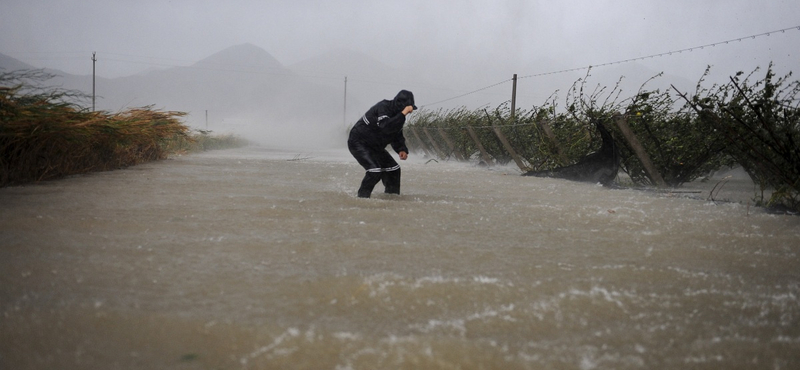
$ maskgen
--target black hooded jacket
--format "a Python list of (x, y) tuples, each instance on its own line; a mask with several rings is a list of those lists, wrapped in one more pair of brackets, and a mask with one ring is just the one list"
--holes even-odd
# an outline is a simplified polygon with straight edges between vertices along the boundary
[(377, 150), (382, 149), (391, 144), (392, 148), (398, 153), (402, 151), (408, 152), (405, 142), (405, 138), (403, 134), (403, 128), (405, 121), (405, 115), (401, 114), (405, 107), (410, 105), (416, 107), (414, 104), (414, 95), (409, 91), (405, 90), (401, 90), (393, 100), (384, 100), (371, 107), (356, 123), (350, 132), (349, 141), (362, 143)]

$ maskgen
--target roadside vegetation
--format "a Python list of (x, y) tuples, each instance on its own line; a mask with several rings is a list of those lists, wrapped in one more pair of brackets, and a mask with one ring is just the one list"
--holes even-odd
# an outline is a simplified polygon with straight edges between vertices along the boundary
[(77, 92), (48, 87), (41, 87), (40, 83), (54, 77), (40, 70), (0, 72), (0, 187), (16, 184), (60, 178), (65, 176), (90, 172), (118, 169), (154, 160), (165, 159), (171, 154), (246, 145), (244, 141), (232, 136), (215, 136), (206, 131), (193, 132), (180, 121), (186, 113), (156, 110), (151, 107), (136, 108), (117, 113), (98, 111), (93, 112), (80, 105), (87, 101), (87, 96)]
[[(491, 110), (457, 109), (419, 112), (407, 126), (407, 135), (412, 145), (432, 151), (439, 157), (484, 160), (480, 147), (497, 163), (506, 164), (513, 158), (499, 137), (504, 136), (527, 171), (545, 171), (574, 164), (599, 149), (601, 141), (596, 125), (601, 125), (612, 134), (621, 170), (634, 186), (656, 186), (677, 187), (729, 166), (741, 165), (757, 186), (753, 199), (757, 205), (797, 213), (800, 209), (800, 81), (791, 80), (791, 74), (777, 79), (770, 66), (766, 72), (756, 70), (749, 74), (738, 73), (726, 84), (704, 87), (704, 74), (693, 92), (680, 91), (673, 87), (667, 90), (647, 90), (645, 83), (633, 97), (622, 98), (618, 86), (589, 89), (588, 77), (576, 81), (568, 91), (562, 108), (556, 93), (540, 106), (512, 111), (506, 103)], [(628, 126), (651, 163), (652, 171), (648, 171), (640, 156), (621, 130), (620, 119)]]

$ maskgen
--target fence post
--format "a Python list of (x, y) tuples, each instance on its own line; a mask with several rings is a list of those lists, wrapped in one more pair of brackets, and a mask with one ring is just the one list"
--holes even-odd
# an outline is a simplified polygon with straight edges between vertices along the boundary
[(562, 165), (567, 165), (567, 159), (563, 152), (561, 146), (553, 132), (548, 122), (546, 121), (541, 121), (538, 123), (556, 149), (559, 159)]
[(657, 186), (665, 186), (665, 183), (660, 173), (655, 168), (649, 156), (630, 128), (624, 115), (618, 114), (613, 117), (616, 124), (642, 164), (645, 170), (653, 181), (655, 182)]
[(429, 140), (431, 144), (434, 148), (438, 155), (440, 159), (445, 159), (446, 157), (445, 152), (441, 150), (441, 149), (435, 141), (429, 131), (427, 127), (423, 127), (423, 132)]
[(406, 141), (406, 146), (407, 146), (409, 150), (409, 155), (413, 152), (418, 152), (421, 148), (421, 144), (418, 139), (412, 136), (410, 136), (411, 130), (411, 128), (406, 127), (408, 128), (404, 128), (403, 133), (405, 137)]
[(478, 148), (485, 163), (490, 166), (492, 165), (492, 159), (482, 144), (471, 126), (467, 126), (466, 129)]
[(500, 128), (493, 124), (492, 127), (496, 135), (499, 139), (503, 145), (506, 151), (510, 154), (517, 165), (520, 169), (524, 172), (530, 169), (524, 165), (521, 159), (510, 144), (505, 135), (501, 132)]
[(438, 128), (438, 132), (442, 137), (450, 150), (451, 153), (455, 156), (457, 160), (462, 161), (464, 160), (463, 156), (456, 150), (456, 147), (443, 128)]
[(414, 127), (408, 127), (414, 137), (419, 144), (426, 156), (433, 158), (431, 157), (433, 157), (428, 150), (424, 142), (418, 134), (418, 133)]
[(516, 101), (517, 79), (517, 74), (513, 74), (513, 85), (512, 89), (511, 110), (511, 117), (513, 121), (515, 117)]

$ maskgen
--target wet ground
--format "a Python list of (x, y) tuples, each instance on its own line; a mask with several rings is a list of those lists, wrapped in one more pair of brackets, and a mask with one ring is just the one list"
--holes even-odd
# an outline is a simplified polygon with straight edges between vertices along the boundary
[(289, 153), (250, 147), (180, 157), (120, 170), (25, 186), (0, 189), (0, 369), (651, 369), (800, 369), (800, 217), (771, 215), (747, 204), (753, 186), (740, 179), (729, 180), (713, 202), (705, 199), (720, 177), (686, 187), (699, 193), (642, 192), (553, 179), (522, 177), (512, 168), (483, 168), (464, 163), (436, 162), (414, 156), (403, 165), (402, 196), (385, 196), (379, 184), (372, 200), (354, 197), (364, 171), (343, 151)]

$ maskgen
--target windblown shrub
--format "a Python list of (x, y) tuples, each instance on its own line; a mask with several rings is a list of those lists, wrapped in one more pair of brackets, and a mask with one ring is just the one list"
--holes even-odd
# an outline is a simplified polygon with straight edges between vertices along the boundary
[(238, 136), (231, 134), (215, 134), (209, 130), (194, 130), (187, 135), (178, 136), (170, 140), (164, 142), (163, 146), (166, 151), (170, 153), (183, 153), (224, 149), (243, 147), (249, 145), (248, 141)]
[(104, 112), (90, 112), (74, 102), (81, 94), (55, 89), (43, 89), (30, 84), (28, 80), (47, 79), (46, 74), (24, 71), (0, 74), (0, 152), (0, 187), (12, 184), (51, 179), (73, 174), (116, 169), (166, 157), (168, 153), (165, 148), (167, 141), (186, 136), (188, 128), (178, 120), (185, 113), (157, 111), (148, 107), (138, 108), (115, 114)]
[[(791, 73), (777, 80), (770, 64), (763, 79), (752, 82), (751, 79), (758, 70), (754, 71), (745, 77), (741, 72), (730, 78), (730, 83), (707, 90), (690, 98), (683, 94), (687, 102), (698, 114), (701, 120), (719, 132), (716, 137), (727, 144), (724, 151), (741, 165), (761, 189), (761, 195), (755, 200), (761, 205), (769, 207), (787, 208), (796, 212), (800, 210), (800, 108), (798, 97), (800, 90), (800, 81), (789, 81)], [(763, 194), (766, 189), (773, 189), (770, 199), (765, 200)]]
[[(731, 157), (725, 154), (726, 143), (713, 126), (699, 119), (695, 111), (688, 105), (679, 103), (676, 96), (659, 90), (649, 91), (641, 89), (625, 107), (625, 119), (650, 157), (651, 161), (667, 186), (677, 187), (725, 166), (733, 164)], [(617, 140), (621, 152), (622, 168), (636, 184), (653, 184), (653, 181), (645, 171), (641, 163), (626, 140)], [(617, 137), (622, 138), (619, 128), (615, 127)], [(697, 90), (701, 91), (702, 78), (697, 86)]]
[[(430, 135), (421, 135), (422, 144), (430, 147), (448, 148), (440, 156), (447, 158), (459, 150), (463, 158), (474, 158), (478, 153), (477, 145), (467, 133), (467, 128), (472, 128), (485, 150), (499, 164), (509, 163), (511, 158), (495, 132), (499, 130), (532, 171), (550, 170), (573, 164), (600, 148), (601, 141), (594, 124), (601, 124), (611, 132), (620, 160), (620, 167), (636, 185), (654, 185), (655, 181), (647, 171), (618, 126), (617, 118), (622, 116), (666, 186), (677, 187), (726, 166), (740, 164), (761, 188), (761, 198), (756, 200), (759, 205), (800, 210), (800, 81), (789, 82), (789, 75), (776, 80), (771, 65), (764, 79), (751, 83), (752, 74), (744, 78), (742, 72), (732, 77), (730, 83), (709, 88), (702, 86), (709, 69), (699, 81), (694, 95), (690, 96), (675, 89), (677, 96), (658, 90), (649, 91), (644, 88), (647, 81), (633, 97), (620, 100), (619, 84), (610, 90), (599, 85), (589, 93), (587, 86), (588, 75), (573, 84), (567, 95), (565, 109), (558, 109), (554, 95), (541, 106), (530, 110), (518, 109), (512, 115), (505, 102), (492, 111), (482, 109), (469, 111), (465, 108), (435, 112), (423, 111), (409, 122), (408, 128), (428, 128)], [(437, 131), (443, 129), (454, 144), (451, 148)], [(765, 189), (773, 190), (770, 199), (764, 200)]]

